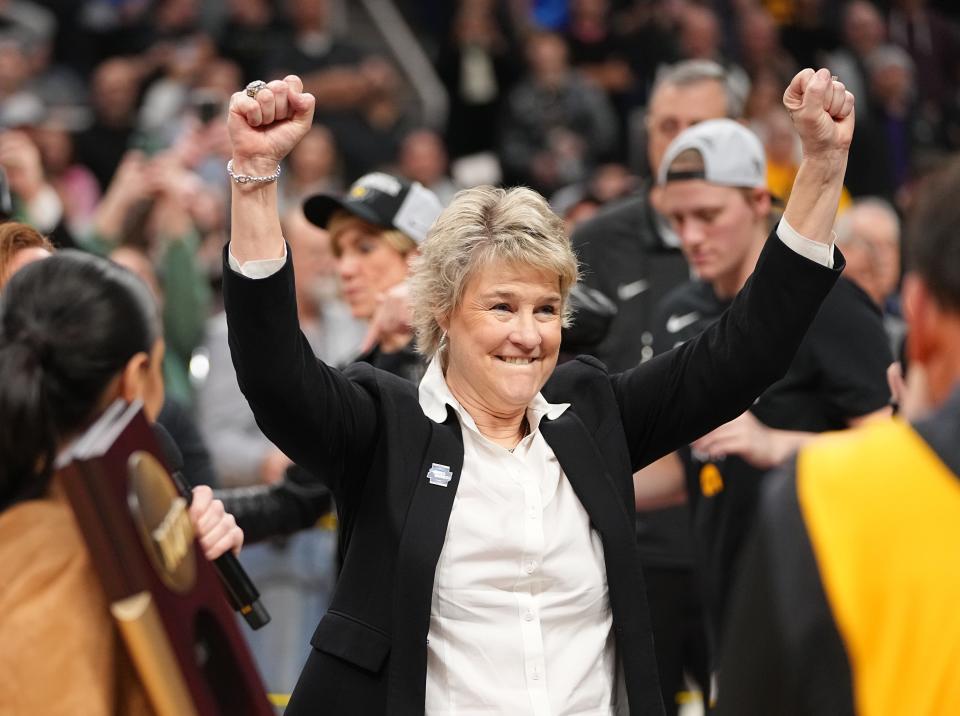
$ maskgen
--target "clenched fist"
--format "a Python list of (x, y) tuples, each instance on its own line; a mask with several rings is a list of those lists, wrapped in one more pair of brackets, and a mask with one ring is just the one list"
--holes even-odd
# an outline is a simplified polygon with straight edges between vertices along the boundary
[(228, 116), (228, 126), (235, 172), (253, 175), (268, 175), (274, 172), (278, 163), (284, 158), (308, 131), (312, 124), (315, 102), (313, 95), (303, 92), (303, 84), (299, 77), (290, 75), (281, 80), (271, 81), (252, 98), (244, 91), (234, 93), (231, 98)]
[(824, 68), (817, 71), (807, 68), (796, 74), (784, 94), (783, 102), (801, 139), (805, 156), (822, 157), (837, 154), (845, 156), (851, 142), (854, 126), (854, 95), (846, 90), (843, 83), (832, 78), (829, 70)]

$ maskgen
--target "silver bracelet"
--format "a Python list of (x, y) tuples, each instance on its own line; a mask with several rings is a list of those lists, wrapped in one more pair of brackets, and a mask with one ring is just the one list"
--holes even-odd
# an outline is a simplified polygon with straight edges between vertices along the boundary
[(265, 176), (256, 176), (234, 173), (233, 168), (233, 162), (232, 159), (227, 162), (227, 174), (236, 184), (241, 185), (249, 183), (256, 183), (263, 184), (277, 181), (281, 173), (281, 165), (278, 163), (276, 170), (273, 174)]

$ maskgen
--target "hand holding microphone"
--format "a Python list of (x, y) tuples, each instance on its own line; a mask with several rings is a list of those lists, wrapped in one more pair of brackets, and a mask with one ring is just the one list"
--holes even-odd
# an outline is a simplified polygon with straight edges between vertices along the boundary
[(242, 615), (252, 629), (258, 629), (270, 622), (270, 616), (259, 600), (259, 592), (236, 557), (243, 542), (243, 532), (237, 525), (233, 516), (226, 512), (221, 501), (214, 498), (212, 490), (204, 485), (191, 489), (182, 473), (183, 459), (179, 449), (169, 433), (160, 424), (154, 424), (154, 431), (178, 491), (188, 504), (190, 518), (206, 558), (210, 560), (219, 574), (231, 606)]

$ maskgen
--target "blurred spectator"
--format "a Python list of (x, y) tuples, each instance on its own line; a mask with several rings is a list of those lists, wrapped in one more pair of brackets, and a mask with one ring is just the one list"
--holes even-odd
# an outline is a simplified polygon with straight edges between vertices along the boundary
[(874, 197), (867, 197), (856, 201), (850, 209), (841, 215), (836, 224), (836, 241), (847, 261), (845, 276), (861, 287), (884, 312), (884, 326), (890, 339), (892, 354), (898, 356), (905, 332), (905, 324), (900, 314), (897, 292), (901, 276), (900, 220), (896, 212), (888, 202)]
[(138, 151), (130, 151), (124, 157), (98, 208), (93, 224), (93, 234), (86, 240), (90, 247), (102, 253), (108, 253), (118, 246), (125, 245), (142, 251), (156, 268), (161, 290), (165, 339), (164, 376), (167, 392), (186, 406), (191, 406), (193, 396), (189, 376), (189, 360), (201, 341), (210, 302), (209, 284), (196, 259), (199, 237), (189, 209), (201, 186), (199, 178), (184, 168), (175, 154), (169, 152), (149, 159)]
[(939, 115), (939, 107), (950, 101), (960, 78), (960, 28), (935, 9), (929, 9), (927, 0), (893, 0), (888, 18), (889, 40), (905, 49), (909, 54), (916, 69), (916, 80), (919, 100), (925, 105), (925, 110)]
[(905, 185), (910, 176), (914, 140), (921, 125), (917, 120), (913, 79), (914, 72), (912, 62), (905, 51), (894, 45), (880, 45), (863, 58), (866, 87), (865, 101), (857, 105), (857, 128), (852, 141), (846, 179), (847, 185), (854, 196), (878, 196), (892, 202), (896, 201), (898, 191)]
[(630, 95), (626, 100), (628, 110), (646, 104), (657, 71), (661, 66), (676, 63), (681, 57), (679, 38), (679, 30), (685, 5), (681, 0), (635, 0), (630, 7), (615, 15), (615, 28), (621, 39), (620, 44), (627, 57), (634, 80)]
[(5, 34), (16, 37), (26, 43), (50, 40), (56, 31), (56, 17), (52, 12), (39, 3), (28, 0), (3, 0), (0, 4), (0, 26)]
[(729, 82), (743, 96), (747, 95), (750, 85), (749, 77), (743, 69), (727, 58), (722, 49), (722, 40), (721, 23), (715, 11), (706, 6), (690, 3), (686, 3), (680, 15), (679, 36), (679, 45), (681, 57), (685, 59), (696, 59), (713, 61), (721, 65), (727, 73)]
[(200, 0), (155, 0), (151, 8), (149, 24), (155, 36), (160, 39), (174, 39), (185, 38), (196, 34), (200, 28)]
[(59, 246), (72, 246), (75, 240), (63, 224), (64, 206), (55, 188), (50, 184), (45, 173), (39, 149), (26, 131), (18, 130), (0, 131), (0, 166), (5, 172), (12, 199), (13, 217), (36, 228), (41, 233), (51, 235), (54, 243)]
[(614, 148), (617, 138), (617, 122), (610, 103), (601, 91), (578, 76), (569, 68), (566, 44), (559, 35), (536, 31), (527, 40), (529, 75), (510, 93), (501, 127), (500, 157), (508, 183), (529, 184), (543, 193), (549, 193), (560, 187), (584, 179), (595, 164)]
[[(751, 123), (751, 128), (763, 142), (767, 163), (767, 187), (773, 197), (785, 203), (789, 198), (802, 156), (800, 141), (792, 122), (781, 103), (779, 107), (771, 109), (763, 116), (754, 119)], [(844, 188), (841, 194), (838, 213), (844, 212), (850, 205), (852, 200), (848, 191)]]
[(766, 68), (760, 68), (752, 78), (749, 93), (746, 100), (744, 115), (747, 119), (754, 120), (765, 117), (771, 113), (782, 109), (782, 96), (785, 86), (781, 83), (778, 75), (774, 70)]
[(408, 134), (401, 144), (398, 168), (400, 174), (412, 181), (417, 181), (435, 193), (445, 207), (459, 189), (447, 173), (448, 159), (445, 147), (439, 135), (430, 129), (418, 129)]
[(349, 182), (360, 175), (392, 165), (397, 157), (402, 139), (410, 127), (405, 108), (401, 102), (401, 80), (392, 63), (380, 57), (372, 56), (363, 61), (358, 68), (360, 80), (365, 89), (360, 102), (352, 109), (324, 115), (320, 121), (328, 126), (336, 138), (338, 154), (342, 157), (344, 178)]
[(7, 221), (0, 224), (0, 290), (5, 285), (12, 275), (25, 265), (32, 262), (52, 255), (54, 248), (50, 241), (32, 227), (18, 222)]
[(275, 78), (267, 76), (267, 68), (263, 67), (264, 58), (276, 56), (280, 48), (287, 39), (286, 29), (280, 19), (276, 10), (276, 4), (270, 0), (228, 0), (226, 4), (227, 8), (227, 18), (221, 29), (217, 43), (222, 55), (237, 63), (240, 68), (243, 84), (262, 77), (268, 80)]
[(785, 88), (798, 70), (795, 60), (786, 52), (780, 42), (779, 31), (770, 14), (762, 8), (756, 7), (739, 14), (737, 29), (740, 53), (739, 54), (740, 64), (751, 78), (761, 71), (772, 72), (779, 85)]
[(826, 57), (826, 66), (844, 82), (846, 88), (854, 94), (858, 116), (864, 116), (868, 108), (868, 88), (865, 62), (868, 55), (884, 43), (886, 36), (886, 28), (882, 17), (876, 6), (869, 0), (851, 0), (844, 8), (842, 16), (842, 45)]
[(130, 146), (135, 131), (137, 110), (141, 81), (141, 64), (135, 59), (124, 57), (113, 57), (100, 64), (93, 73), (91, 80), (91, 101), (94, 117), (93, 125), (78, 135), (76, 144), (77, 158), (93, 172), (103, 190), (108, 186), (124, 154)]
[[(579, 219), (576, 223), (586, 220), (598, 209), (604, 205), (626, 197), (637, 188), (638, 180), (625, 165), (614, 163), (606, 163), (597, 167), (586, 180), (560, 189), (549, 198), (551, 207), (559, 216), (566, 217), (575, 206), (583, 205), (578, 212)], [(585, 206), (594, 206), (594, 211), (587, 214)]]
[(209, 37), (199, 34), (179, 38), (162, 54), (158, 77), (147, 85), (140, 106), (137, 123), (138, 129), (156, 139), (157, 146), (166, 146), (171, 139), (170, 134), (176, 131), (179, 121), (190, 105), (192, 97), (191, 93), (202, 74), (216, 56), (216, 49)]
[(310, 195), (323, 192), (337, 193), (343, 190), (343, 182), (338, 164), (339, 160), (334, 138), (330, 130), (321, 125), (315, 125), (303, 138), (291, 152), (286, 161), (286, 170), (283, 181), (280, 185), (280, 199), (284, 213), (299, 206)]
[(13, 38), (5, 37), (0, 39), (0, 99), (6, 101), (22, 92), (30, 76), (30, 68), (21, 42)]
[(861, 125), (868, 121), (880, 136), (889, 162), (887, 179), (894, 193), (902, 187), (910, 177), (911, 162), (919, 130), (916, 97), (916, 74), (914, 65), (908, 54), (898, 46), (884, 45), (871, 52), (866, 59), (869, 91), (870, 114), (861, 121)]
[(329, 0), (286, 0), (284, 7), (293, 38), (280, 44), (272, 56), (266, 57), (262, 66), (265, 80), (281, 78), (287, 74), (297, 74), (303, 78), (305, 90), (313, 94), (317, 102), (318, 118), (323, 120), (325, 112), (357, 108), (365, 100), (368, 92), (367, 79), (360, 73), (359, 65), (365, 55), (349, 42), (334, 36), (329, 26)]
[(507, 34), (498, 21), (494, 3), (490, 0), (460, 0), (448, 44), (442, 48), (437, 61), (437, 71), (449, 95), (450, 106), (445, 133), (449, 154), (454, 158), (495, 149), (501, 107), (518, 74), (517, 61)]
[(625, 94), (633, 83), (632, 71), (625, 57), (624, 49), (621, 45), (621, 37), (613, 32), (610, 4), (608, 0), (570, 0), (570, 16), (565, 35), (569, 50), (571, 65), (580, 70), (598, 86), (615, 99)]
[(56, 191), (63, 208), (63, 220), (72, 235), (82, 236), (87, 234), (101, 196), (100, 188), (95, 176), (87, 167), (77, 161), (74, 140), (65, 123), (54, 114), (31, 132), (38, 147), (47, 179)]
[(836, 27), (836, 14), (831, 9), (830, 5), (821, 0), (794, 0), (792, 4), (793, 14), (788, 24), (782, 27), (780, 35), (783, 46), (792, 57), (799, 68), (829, 66), (825, 59), (825, 54), (836, 49), (840, 40)]

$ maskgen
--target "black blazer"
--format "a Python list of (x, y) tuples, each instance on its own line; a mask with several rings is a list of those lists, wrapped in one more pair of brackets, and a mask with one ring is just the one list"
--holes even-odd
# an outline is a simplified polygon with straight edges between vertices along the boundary
[[(230, 345), (240, 384), (264, 433), (296, 462), (321, 478), (334, 493), (341, 521), (343, 568), (332, 602), (311, 640), (312, 649), (286, 714), (422, 714), (424, 709), (428, 630), (435, 567), (441, 551), (463, 461), (461, 429), (451, 410), (444, 424), (436, 424), (421, 413), (416, 385), (367, 365), (356, 364), (341, 372), (317, 362), (298, 328), (292, 267), (290, 263), (268, 279), (251, 280), (225, 268), (224, 287)], [(752, 278), (723, 318), (699, 337), (632, 370), (611, 376), (597, 360), (583, 357), (558, 367), (542, 392), (548, 401), (572, 403), (559, 419), (542, 421), (541, 429), (602, 540), (618, 656), (622, 664), (631, 715), (663, 713), (643, 581), (634, 538), (632, 472), (742, 413), (765, 388), (784, 374), (809, 325), (843, 265), (838, 251), (836, 269), (827, 269), (792, 252), (775, 237), (768, 241)], [(260, 519), (310, 520), (310, 507), (293, 491), (275, 490), (263, 496), (227, 499), (242, 526), (255, 528)], [(454, 476), (446, 488), (428, 483), (427, 472), (432, 463), (448, 464)]]

